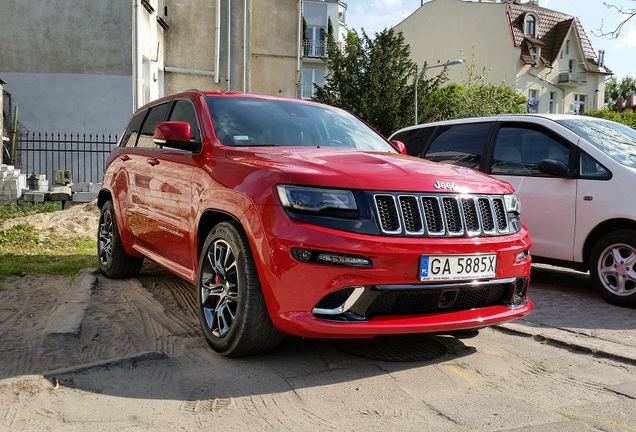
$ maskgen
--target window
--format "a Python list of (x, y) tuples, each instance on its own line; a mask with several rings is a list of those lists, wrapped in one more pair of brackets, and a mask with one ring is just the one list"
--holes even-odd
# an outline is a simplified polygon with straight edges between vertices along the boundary
[(307, 26), (307, 40), (304, 41), (304, 57), (326, 57), (326, 43), (325, 39), (326, 29), (320, 26)]
[(484, 144), (492, 123), (479, 123), (448, 126), (441, 126), (437, 129), (436, 134), (425, 156), (427, 159), (438, 162), (462, 166), (474, 169), (478, 169), (481, 162)]
[(529, 125), (510, 123), (502, 126), (497, 134), (489, 173), (498, 174), (527, 175), (542, 175), (538, 168), (539, 162), (546, 159), (558, 160), (568, 164), (569, 156), (569, 147), (557, 135), (541, 128)]
[(319, 69), (303, 68), (302, 79), (302, 92), (301, 97), (304, 99), (311, 99), (315, 94), (315, 85), (319, 86), (323, 86), (325, 82), (325, 73), (324, 69)]
[(570, 51), (570, 40), (568, 40), (566, 41), (565, 50), (565, 54), (568, 55), (569, 55)]
[(426, 146), (435, 130), (435, 127), (424, 127), (422, 128), (410, 129), (395, 135), (390, 139), (400, 141), (406, 146), (407, 154), (412, 156), (421, 157), (423, 156), (423, 152)]
[(586, 153), (581, 152), (579, 160), (579, 169), (580, 177), (586, 179), (596, 179), (607, 180), (611, 178), (611, 174), (607, 169)]
[(536, 17), (530, 14), (526, 16), (525, 29), (526, 27), (525, 34), (528, 36), (535, 37), (536, 35)]
[(139, 133), (140, 128), (143, 121), (147, 113), (147, 109), (138, 113), (132, 118), (120, 143), (120, 147), (135, 147)]
[(169, 118), (172, 121), (183, 121), (189, 123), (191, 135), (190, 140), (193, 141), (198, 141), (201, 135), (197, 120), (195, 109), (191, 101), (184, 100), (177, 100), (175, 103)]
[(575, 113), (578, 114), (583, 114), (585, 111), (586, 95), (576, 94), (574, 95)]
[(166, 120), (170, 103), (165, 103), (151, 108), (142, 127), (137, 144), (137, 147), (152, 148), (157, 148), (157, 146), (154, 142), (153, 138), (156, 127), (160, 122)]
[(550, 92), (549, 107), (549, 113), (555, 113), (556, 97), (556, 92)]
[(527, 112), (530, 113), (538, 113), (539, 103), (538, 94), (538, 90), (534, 89), (530, 89), (528, 92), (528, 99)]

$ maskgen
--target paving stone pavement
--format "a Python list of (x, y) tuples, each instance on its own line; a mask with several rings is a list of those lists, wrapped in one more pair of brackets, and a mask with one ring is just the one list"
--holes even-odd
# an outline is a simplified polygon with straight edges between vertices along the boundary
[(499, 326), (499, 328), (531, 336), (554, 343), (567, 345), (579, 350), (587, 351), (595, 355), (604, 356), (636, 364), (636, 310), (612, 305), (606, 302), (594, 289), (588, 274), (547, 266), (533, 265), (531, 285), (529, 296), (536, 307), (532, 313), (521, 319)]

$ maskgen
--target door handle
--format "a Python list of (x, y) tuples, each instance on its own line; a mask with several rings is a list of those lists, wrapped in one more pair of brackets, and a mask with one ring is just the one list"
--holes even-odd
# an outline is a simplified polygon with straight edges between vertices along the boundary
[(119, 159), (125, 162), (126, 161), (130, 160), (131, 159), (128, 155), (124, 154), (119, 156)]
[(152, 166), (155, 166), (159, 164), (159, 160), (155, 158), (149, 158), (145, 161)]

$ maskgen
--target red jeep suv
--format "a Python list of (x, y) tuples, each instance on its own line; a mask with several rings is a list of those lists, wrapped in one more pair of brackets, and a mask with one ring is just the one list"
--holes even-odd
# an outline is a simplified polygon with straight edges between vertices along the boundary
[(340, 109), (307, 101), (237, 93), (202, 92), (194, 90), (165, 97), (138, 109), (108, 160), (99, 199), (98, 251), (100, 272), (112, 278), (136, 276), (145, 257), (173, 272), (197, 287), (199, 316), (207, 343), (217, 352), (229, 356), (251, 355), (273, 349), (284, 334), (321, 338), (369, 338), (380, 334), (439, 333), (479, 328), (515, 319), (529, 313), (533, 306), (526, 296), (529, 282), (531, 241), (520, 219), (518, 200), (510, 185), (469, 169), (438, 164), (401, 154), (399, 142), (389, 142), (358, 118)]

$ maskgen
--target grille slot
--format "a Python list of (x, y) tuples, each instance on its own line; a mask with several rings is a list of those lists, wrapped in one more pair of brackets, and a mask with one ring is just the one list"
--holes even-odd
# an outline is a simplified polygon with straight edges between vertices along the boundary
[(505, 209), (505, 203), (502, 196), (465, 195), (451, 194), (413, 194), (383, 193), (373, 195), (376, 212), (382, 233), (389, 235), (400, 235), (434, 237), (485, 236), (503, 235), (510, 233), (508, 216)]
[(401, 290), (384, 292), (375, 299), (366, 312), (366, 318), (370, 319), (376, 316), (420, 314), (455, 311), (499, 305), (505, 302), (509, 285), (505, 284), (495, 284), (477, 288), (466, 288), (457, 290), (452, 304), (444, 308), (444, 296), (450, 291), (446, 289)]

